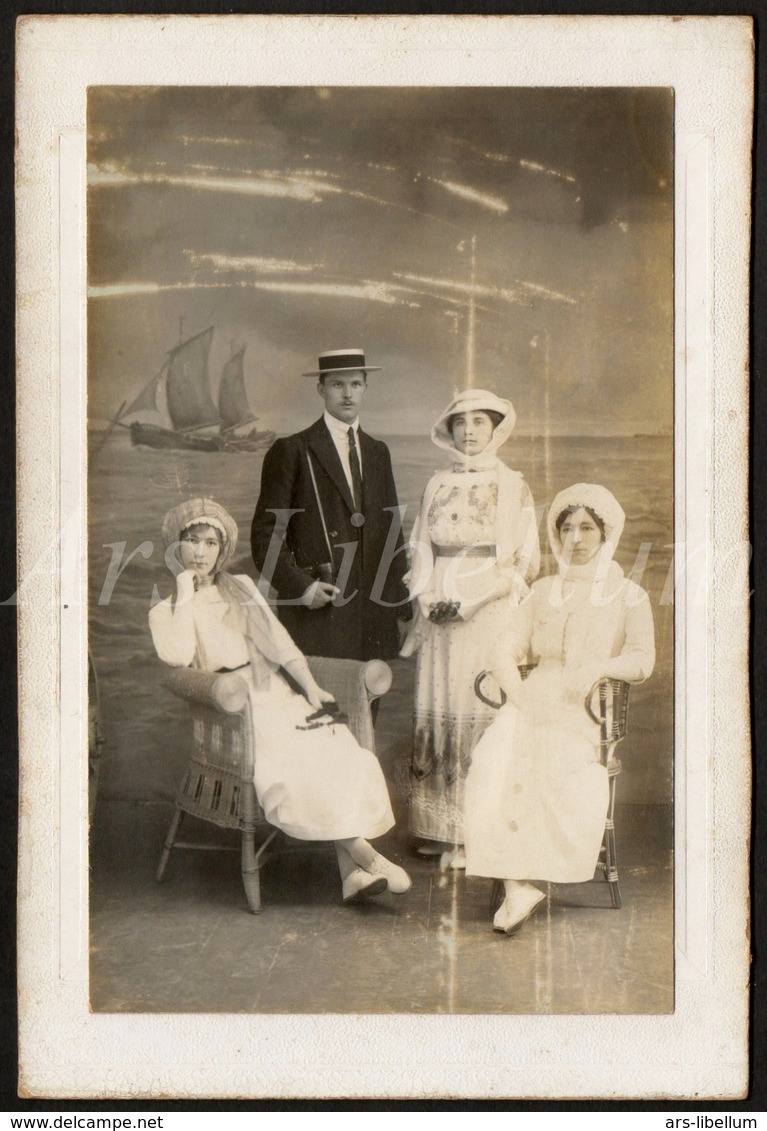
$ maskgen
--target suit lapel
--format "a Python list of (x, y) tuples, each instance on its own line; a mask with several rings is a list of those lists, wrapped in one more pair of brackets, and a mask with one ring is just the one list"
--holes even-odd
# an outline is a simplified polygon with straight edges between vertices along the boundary
[(307, 435), (307, 443), (318, 461), (332, 481), (339, 492), (350, 511), (354, 511), (354, 507), (351, 493), (335, 444), (323, 420), (321, 419), (309, 429)]
[(379, 489), (381, 485), (378, 470), (378, 453), (376, 443), (360, 428), (357, 435), (361, 453), (363, 485), (363, 508), (368, 515), (377, 511)]

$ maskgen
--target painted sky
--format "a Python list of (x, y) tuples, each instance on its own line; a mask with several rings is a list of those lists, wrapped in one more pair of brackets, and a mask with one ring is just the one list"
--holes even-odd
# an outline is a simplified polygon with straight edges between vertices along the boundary
[(424, 432), (455, 390), (471, 382), (513, 399), (520, 432), (563, 434), (669, 431), (672, 420), (673, 97), (669, 90), (422, 88), (91, 88), (88, 106), (89, 415), (95, 420), (113, 416), (122, 401), (139, 393), (180, 337), (216, 326), (210, 362), (214, 388), (230, 350), (244, 344), (248, 395), (263, 424), (283, 433), (311, 422), (322, 408), (311, 379), (301, 377), (322, 350), (358, 346), (384, 371), (371, 377), (365, 422), (372, 432)]

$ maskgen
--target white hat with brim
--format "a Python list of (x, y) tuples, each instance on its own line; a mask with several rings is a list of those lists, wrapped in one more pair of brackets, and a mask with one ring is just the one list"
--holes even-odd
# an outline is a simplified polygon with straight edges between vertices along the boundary
[(366, 373), (380, 371), (381, 367), (368, 365), (365, 360), (364, 352), (358, 348), (329, 350), (319, 355), (319, 370), (302, 373), (303, 376), (322, 377), (331, 373), (339, 373), (362, 370)]

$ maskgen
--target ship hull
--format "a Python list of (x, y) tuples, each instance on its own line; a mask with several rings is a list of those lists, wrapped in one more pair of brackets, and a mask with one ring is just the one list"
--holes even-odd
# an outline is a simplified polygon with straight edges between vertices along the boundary
[(276, 438), (276, 434), (272, 431), (260, 431), (254, 430), (243, 436), (230, 436), (225, 438), (225, 450), (232, 453), (245, 452), (255, 452), (270, 447)]
[(156, 425), (135, 422), (130, 425), (131, 441), (134, 446), (142, 445), (158, 449), (168, 449), (210, 452), (216, 452), (224, 450), (224, 442), (220, 436), (204, 437), (186, 433), (182, 433)]

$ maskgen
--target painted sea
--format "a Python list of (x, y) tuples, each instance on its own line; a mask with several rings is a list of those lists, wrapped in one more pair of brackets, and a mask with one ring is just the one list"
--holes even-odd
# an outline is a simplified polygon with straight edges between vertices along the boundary
[[(171, 801), (184, 766), (187, 735), (185, 708), (162, 687), (164, 669), (153, 650), (146, 619), (152, 601), (171, 592), (172, 578), (166, 567), (159, 529), (163, 514), (183, 498), (206, 493), (229, 508), (240, 526), (241, 542), (234, 569), (252, 573), (248, 536), (258, 490), (263, 453), (241, 454), (174, 452), (131, 446), (127, 434), (117, 430), (92, 457), (89, 482), (90, 647), (99, 678), (102, 724), (107, 741), (99, 793), (100, 804), (114, 798), (139, 804)], [(630, 733), (620, 749), (624, 766), (619, 799), (624, 803), (661, 804), (671, 800), (673, 757), (673, 608), (669, 577), (673, 531), (673, 439), (669, 436), (553, 437), (545, 444), (540, 437), (516, 437), (501, 451), (506, 462), (524, 474), (537, 504), (545, 504), (559, 489), (577, 481), (601, 482), (616, 494), (628, 517), (616, 558), (627, 572), (644, 563), (637, 581), (650, 592), (655, 616), (658, 663), (651, 680), (632, 691)], [(378, 725), (378, 752), (393, 789), (408, 748), (414, 660), (395, 661), (394, 688), (382, 703)], [(445, 458), (421, 436), (388, 436), (400, 501), (405, 507), (405, 529), (410, 530), (426, 480)], [(553, 568), (542, 525), (543, 574)]]

